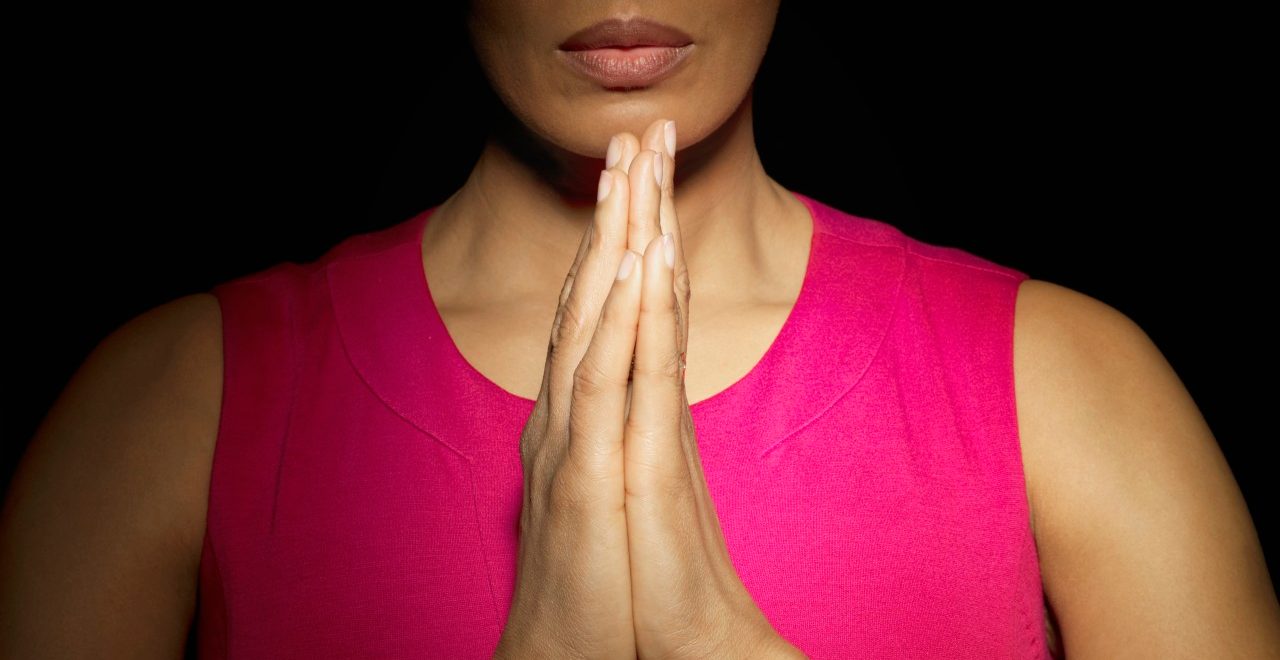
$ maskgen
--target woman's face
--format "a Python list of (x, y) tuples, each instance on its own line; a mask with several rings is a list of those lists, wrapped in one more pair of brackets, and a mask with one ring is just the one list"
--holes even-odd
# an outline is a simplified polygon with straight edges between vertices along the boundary
[[(477, 58), (495, 92), (514, 116), (537, 136), (564, 149), (590, 158), (602, 158), (611, 135), (627, 130), (639, 137), (650, 122), (659, 117), (676, 120), (680, 149), (699, 142), (729, 118), (748, 93), (771, 36), (780, 0), (718, 0), (604, 3), (581, 0), (472, 0), (468, 27)], [(594, 38), (574, 38), (602, 20), (644, 18), (675, 30), (606, 30)]]

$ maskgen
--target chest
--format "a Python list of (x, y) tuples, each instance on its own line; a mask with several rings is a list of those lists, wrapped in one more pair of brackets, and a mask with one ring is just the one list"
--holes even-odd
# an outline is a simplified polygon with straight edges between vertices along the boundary
[[(816, 242), (812, 285), (761, 358), (739, 352), (741, 378), (690, 396), (701, 463), (734, 568), (775, 629), (812, 657), (1045, 657), (1041, 587), (1021, 462), (1009, 358), (1013, 278), (989, 278), (992, 270), (934, 271), (937, 260), (908, 267), (902, 250), (844, 239)], [(517, 439), (533, 403), (551, 319), (513, 316), (497, 345), (528, 344), (491, 360), (520, 362), (525, 385), (485, 366), (483, 353), (451, 343), (449, 334), (467, 341), (486, 332), (445, 331), (419, 289), (395, 287), (396, 282), (420, 285), (416, 244), (399, 258), (332, 263), (325, 280), (332, 299), (317, 294), (295, 323), (268, 322), (229, 294), (223, 311), (228, 335), (224, 406), (212, 470), (205, 552), (201, 557), (201, 637), (214, 658), (221, 638), (236, 657), (306, 657), (339, 655), (489, 657), (513, 597), (523, 477)], [(698, 355), (699, 325), (694, 323), (689, 365), (712, 362)]]
[[(1020, 483), (1012, 479), (1008, 438), (975, 433), (927, 383), (899, 383), (892, 356), (869, 366), (852, 387), (834, 398), (815, 390), (823, 405), (815, 418), (808, 399), (760, 399), (781, 387), (760, 371), (727, 397), (694, 410), (702, 464), (734, 567), (774, 628), (812, 657), (1035, 657), (1042, 635), (1039, 581)], [(211, 571), (203, 571), (205, 593), (220, 593), (228, 620), (229, 647), (250, 655), (365, 654), (407, 658), (425, 649), (450, 657), (487, 657), (497, 642), (514, 592), (523, 475), (516, 441), (525, 409), (467, 407), (464, 399), (421, 402), (439, 416), (429, 433), (378, 398), (356, 376), (336, 370), (304, 379), (279, 447), (228, 418), (215, 464), (210, 511)], [(926, 415), (919, 411), (929, 396), (939, 396)]]
[[(462, 358), (482, 376), (507, 391), (527, 399), (537, 399), (545, 366), (547, 345), (555, 311), (508, 306), (489, 306), (483, 313), (448, 307), (440, 308), (441, 318)], [(791, 308), (781, 304), (758, 304), (690, 310), (685, 388), (690, 403), (697, 403), (727, 389), (757, 366), (777, 338), (786, 321)]]

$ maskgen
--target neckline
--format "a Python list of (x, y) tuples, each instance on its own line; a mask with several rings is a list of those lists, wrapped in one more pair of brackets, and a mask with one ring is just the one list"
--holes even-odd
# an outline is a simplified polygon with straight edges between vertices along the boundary
[[(804, 195), (788, 190), (792, 195), (803, 204), (809, 216), (811, 229), (805, 268), (800, 290), (783, 323), (759, 360), (742, 376), (726, 387), (699, 401), (690, 404), (691, 414), (730, 400), (736, 392), (746, 389), (775, 363), (795, 334), (797, 321), (812, 303), (818, 237), (821, 232), (820, 215)], [(537, 401), (511, 392), (481, 372), (464, 356), (445, 324), (431, 293), (422, 255), (422, 241), (429, 219), (440, 206), (436, 205), (421, 215), (416, 227), (410, 233), (414, 240), (416, 259), (414, 295), (418, 300), (412, 304), (422, 307), (430, 323), (440, 332), (439, 337), (453, 369), (470, 380), (475, 388), (517, 405), (532, 408)]]
[[(815, 221), (803, 288), (782, 330), (754, 368), (728, 388), (691, 406), (700, 451), (727, 452), (740, 459), (763, 459), (828, 412), (863, 380), (887, 340), (906, 278), (908, 244), (903, 234), (892, 225), (846, 212), (795, 192)], [(470, 460), (492, 451), (510, 458), (518, 455), (515, 442), (531, 410), (532, 401), (502, 389), (463, 361), (432, 304), (424, 306), (425, 272), (420, 235), (426, 211), (385, 230), (350, 237), (323, 258), (324, 282), (339, 344), (356, 379), (389, 411), (453, 452)]]

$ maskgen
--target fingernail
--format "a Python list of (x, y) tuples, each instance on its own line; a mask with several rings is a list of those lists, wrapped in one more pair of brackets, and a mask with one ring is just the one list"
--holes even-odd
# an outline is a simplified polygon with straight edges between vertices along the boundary
[(677, 144), (676, 137), (676, 129), (674, 120), (669, 120), (664, 127), (664, 135), (668, 154), (674, 158), (676, 151)]
[(654, 160), (653, 171), (655, 180), (660, 188), (662, 185), (662, 179), (663, 159), (662, 154), (655, 152), (654, 155)]
[(606, 160), (606, 168), (612, 168), (619, 161), (621, 154), (621, 146), (619, 141), (616, 136), (611, 138), (607, 149)]
[(598, 185), (598, 195), (597, 202), (602, 201), (610, 192), (612, 185), (612, 178), (608, 171), (602, 171)]
[(674, 242), (672, 233), (668, 232), (668, 233), (663, 234), (663, 241), (664, 257), (666, 264), (669, 268), (673, 268), (675, 259)]
[(636, 261), (636, 253), (631, 250), (627, 250), (622, 259), (617, 275), (617, 280), (625, 280), (630, 273)]

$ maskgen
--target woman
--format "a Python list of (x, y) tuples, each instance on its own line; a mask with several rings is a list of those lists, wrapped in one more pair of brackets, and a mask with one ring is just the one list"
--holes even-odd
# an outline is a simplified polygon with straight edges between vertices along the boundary
[(285, 264), (158, 307), (123, 326), (95, 350), (49, 414), (17, 475), (3, 516), (4, 658), (81, 654), (175, 656), (192, 624), (204, 657), (398, 656), (1001, 657), (1264, 656), (1280, 646), (1280, 613), (1247, 511), (1212, 435), (1174, 373), (1138, 326), (1100, 301), (957, 250), (920, 243), (877, 221), (850, 215), (777, 185), (765, 172), (752, 143), (751, 85), (772, 31), (778, 3), (718, 0), (629, 11), (476, 0), (468, 20), (481, 65), (516, 122), (490, 139), (466, 184), (442, 204), (384, 231), (352, 237), (312, 264)]

